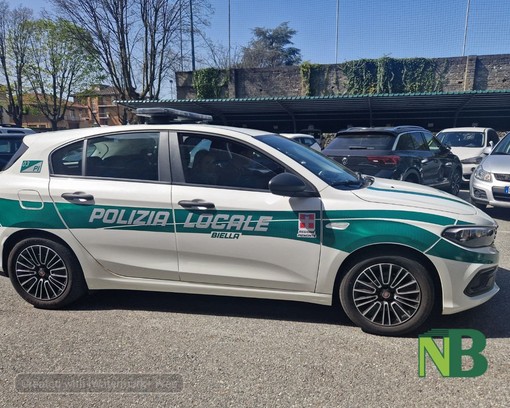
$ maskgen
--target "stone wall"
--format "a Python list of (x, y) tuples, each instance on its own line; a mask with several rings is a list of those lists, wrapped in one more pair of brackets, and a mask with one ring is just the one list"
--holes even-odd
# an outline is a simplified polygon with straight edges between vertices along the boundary
[[(456, 92), (476, 90), (505, 90), (510, 89), (510, 53), (499, 55), (471, 56), (464, 57), (435, 58), (438, 74), (442, 77), (442, 92)], [(272, 69), (231, 69), (228, 83), (222, 93), (229, 98), (250, 98), (291, 96), (305, 96), (307, 91), (302, 78), (300, 66), (291, 66)], [(312, 77), (309, 84), (309, 94), (314, 96), (343, 95), (346, 91), (346, 77), (342, 70), (342, 64), (319, 65), (314, 68), (319, 74)], [(177, 99), (196, 99), (196, 93), (192, 84), (192, 72), (176, 72)]]

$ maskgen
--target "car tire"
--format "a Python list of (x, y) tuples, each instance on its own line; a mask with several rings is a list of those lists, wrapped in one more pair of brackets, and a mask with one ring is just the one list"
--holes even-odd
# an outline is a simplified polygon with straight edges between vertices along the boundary
[(402, 179), (403, 181), (412, 183), (417, 184), (421, 184), (421, 180), (418, 174), (414, 173), (415, 172), (411, 172), (402, 177)]
[(389, 255), (372, 257), (354, 265), (349, 269), (340, 284), (339, 291), (340, 302), (345, 312), (351, 321), (367, 332), (380, 335), (402, 335), (416, 330), (425, 322), (432, 312), (434, 304), (434, 286), (432, 280), (425, 267), (415, 260), (410, 258)]
[(462, 173), (457, 170), (452, 173), (448, 190), (448, 192), (454, 195), (458, 195), (460, 191), (460, 189), (462, 182)]
[(76, 257), (69, 248), (60, 243), (44, 238), (28, 238), (15, 245), (9, 256), (8, 262), (9, 274), (12, 284), (21, 297), (31, 304), (38, 308), (55, 309), (63, 307), (77, 300), (86, 294), (88, 290), (81, 267)]
[(471, 200), (471, 203), (477, 208), (483, 211), (485, 211), (487, 209), (487, 205), (485, 204), (484, 204)]

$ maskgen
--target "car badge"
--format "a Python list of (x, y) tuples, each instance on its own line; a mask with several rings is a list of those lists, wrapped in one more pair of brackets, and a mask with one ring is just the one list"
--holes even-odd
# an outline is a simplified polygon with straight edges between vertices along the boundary
[(343, 157), (341, 161), (342, 165), (345, 165), (343, 166), (347, 165), (348, 161), (348, 158), (347, 157)]

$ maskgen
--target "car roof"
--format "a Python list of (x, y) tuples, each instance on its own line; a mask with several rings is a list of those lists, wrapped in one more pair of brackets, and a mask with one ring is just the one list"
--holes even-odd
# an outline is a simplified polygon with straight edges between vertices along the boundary
[(439, 133), (444, 132), (470, 132), (468, 131), (474, 132), (472, 131), (479, 132), (484, 132), (487, 130), (492, 130), (492, 128), (480, 127), (458, 127), (456, 128), (447, 128), (440, 131)]
[(248, 137), (252, 137), (270, 134), (270, 132), (263, 131), (245, 128), (200, 124), (140, 124), (138, 125), (125, 125), (115, 126), (86, 128), (63, 130), (38, 134), (30, 134), (25, 136), (24, 143), (30, 146), (37, 145), (41, 147), (49, 147), (56, 146), (90, 137), (129, 131), (142, 131), (165, 130), (197, 132), (205, 132), (209, 131), (220, 134), (234, 136), (242, 134)]
[(347, 133), (368, 132), (378, 132), (399, 133), (412, 130), (429, 131), (424, 128), (420, 126), (408, 125), (400, 125), (402, 126), (384, 127), (353, 127), (337, 132), (337, 134)]

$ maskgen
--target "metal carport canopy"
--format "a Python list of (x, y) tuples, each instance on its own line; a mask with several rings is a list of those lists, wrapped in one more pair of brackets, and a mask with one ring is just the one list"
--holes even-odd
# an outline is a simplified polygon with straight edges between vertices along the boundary
[(461, 126), (479, 126), (492, 127), (498, 130), (510, 130), (510, 90), (495, 90), (491, 91), (478, 91), (431, 93), (385, 94), (297, 97), (270, 97), (235, 99), (146, 100), (117, 101), (118, 104), (133, 109), (141, 107), (166, 107), (212, 115), (214, 119), (214, 124), (256, 128), (265, 130), (283, 132), (297, 132), (311, 128), (320, 129), (324, 132), (333, 132), (351, 126), (421, 125), (435, 131), (448, 127)]

